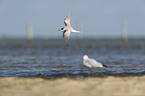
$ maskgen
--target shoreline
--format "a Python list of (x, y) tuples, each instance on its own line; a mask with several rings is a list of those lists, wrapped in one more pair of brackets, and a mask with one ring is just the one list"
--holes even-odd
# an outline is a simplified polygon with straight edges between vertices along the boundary
[(89, 96), (87, 95), (94, 96), (98, 96), (96, 95), (103, 96), (144, 96), (145, 92), (144, 90), (145, 86), (145, 75), (143, 76), (116, 77), (110, 76), (101, 78), (99, 77), (95, 77), (79, 78), (81, 77), (73, 78), (68, 78), (62, 77), (64, 78), (58, 78), (54, 80), (50, 79), (50, 80), (42, 78), (35, 78), (27, 77), (29, 78), (23, 77), (0, 77), (0, 96)]
[(129, 76), (125, 75), (121, 76), (102, 76), (101, 78), (101, 75), (97, 77), (96, 75), (88, 76), (87, 74), (81, 75), (68, 75), (67, 73), (67, 76), (65, 75), (60, 78), (53, 78), (45, 75), (41, 76), (37, 76), (17, 77), (0, 77), (0, 96), (89, 96), (87, 95), (94, 96), (139, 96), (144, 96), (145, 92), (144, 90), (145, 86), (145, 75), (133, 76)]
[(67, 78), (71, 78), (69, 79), (74, 78), (92, 78), (90, 77), (102, 78), (111, 76), (114, 77), (132, 77), (141, 76), (145, 76), (145, 70), (144, 72), (136, 73), (113, 73), (103, 72), (91, 73), (89, 76), (88, 73), (82, 73), (76, 74), (66, 73), (60, 74), (48, 75), (43, 73), (39, 73), (35, 75), (21, 76), (0, 76), (0, 78), (3, 77), (17, 77), (32, 78), (37, 78), (50, 79), (54, 79)]

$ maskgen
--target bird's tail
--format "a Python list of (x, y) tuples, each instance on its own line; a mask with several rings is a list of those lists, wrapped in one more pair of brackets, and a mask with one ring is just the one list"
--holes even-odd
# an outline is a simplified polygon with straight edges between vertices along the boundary
[(80, 33), (80, 31), (74, 30), (71, 31), (75, 33)]
[(103, 67), (109, 67), (107, 65), (103, 64)]

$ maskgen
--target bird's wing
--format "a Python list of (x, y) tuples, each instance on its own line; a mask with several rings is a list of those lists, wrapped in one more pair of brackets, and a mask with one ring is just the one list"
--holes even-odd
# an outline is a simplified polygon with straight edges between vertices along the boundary
[(96, 60), (89, 58), (88, 57), (87, 61), (92, 67), (97, 68), (95, 67), (100, 67), (102, 64), (101, 63), (96, 61)]
[(87, 62), (85, 60), (84, 64), (86, 67), (91, 68), (92, 68), (92, 65), (91, 65)]
[(66, 26), (71, 26), (70, 20), (72, 12), (70, 12), (66, 17), (64, 20), (65, 27)]
[(94, 67), (92, 65), (92, 63), (88, 57), (87, 59), (83, 59), (85, 60), (83, 61), (85, 66), (90, 68)]
[(66, 45), (68, 46), (68, 42), (71, 31), (64, 31), (63, 33), (63, 37)]

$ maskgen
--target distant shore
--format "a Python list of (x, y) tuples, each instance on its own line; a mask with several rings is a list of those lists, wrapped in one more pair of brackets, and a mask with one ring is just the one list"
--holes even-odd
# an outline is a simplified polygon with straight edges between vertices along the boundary
[(145, 92), (144, 90), (145, 86), (145, 75), (138, 75), (140, 76), (134, 75), (130, 76), (125, 74), (121, 76), (121, 74), (117, 76), (106, 76), (102, 74), (95, 74), (88, 76), (90, 75), (85, 74), (81, 75), (77, 75), (63, 74), (55, 78), (52, 76), (48, 76), (41, 74), (39, 74), (35, 76), (19, 77), (0, 77), (0, 96), (144, 96)]

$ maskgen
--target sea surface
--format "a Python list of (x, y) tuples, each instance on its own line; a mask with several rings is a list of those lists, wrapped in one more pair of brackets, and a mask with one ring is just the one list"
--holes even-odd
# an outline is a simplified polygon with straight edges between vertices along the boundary
[(86, 68), (83, 64), (83, 55), (88, 55), (89, 57), (94, 59), (108, 66), (109, 67), (103, 68), (98, 68), (92, 69), (92, 73), (102, 72), (113, 73), (138, 73), (145, 72), (145, 40), (131, 40), (127, 42), (123, 42), (120, 40), (103, 40), (87, 39), (78, 43), (77, 41), (70, 40), (70, 44), (68, 48), (64, 43), (63, 40), (36, 40), (32, 42), (28, 42), (25, 40), (1, 40), (0, 43), (0, 76), (22, 76), (35, 75), (39, 73), (43, 73), (46, 75), (52, 75), (68, 73), (75, 74), (84, 73), (88, 73), (88, 68)]

